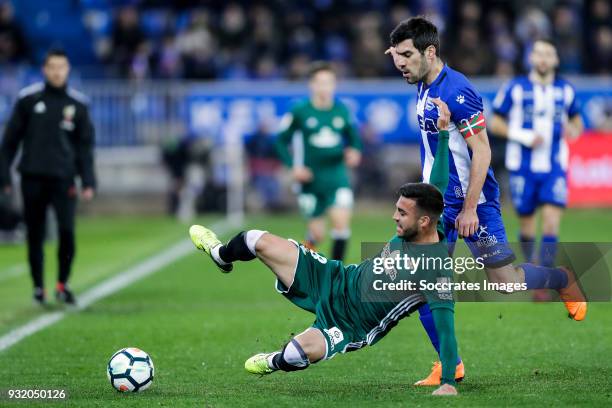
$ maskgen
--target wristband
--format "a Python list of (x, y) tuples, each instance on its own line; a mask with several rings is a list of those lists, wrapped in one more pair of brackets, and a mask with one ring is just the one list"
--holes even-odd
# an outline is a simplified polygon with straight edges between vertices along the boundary
[(522, 144), (528, 147), (532, 146), (535, 139), (535, 134), (533, 130), (531, 130), (520, 128), (517, 128), (508, 130), (508, 139)]

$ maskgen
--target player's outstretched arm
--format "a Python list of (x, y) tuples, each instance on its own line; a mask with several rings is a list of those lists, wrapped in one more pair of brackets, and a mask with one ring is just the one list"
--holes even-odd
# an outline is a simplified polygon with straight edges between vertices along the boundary
[(457, 394), (455, 387), (455, 373), (458, 356), (457, 343), (455, 335), (454, 322), (454, 313), (451, 309), (443, 307), (431, 309), (440, 343), (440, 356), (442, 367), (442, 375), (441, 382), (442, 386), (434, 392), (434, 395), (453, 395)]
[(439, 116), (437, 124), (438, 130), (438, 142), (436, 150), (435, 157), (430, 178), (430, 184), (432, 184), (438, 188), (443, 195), (448, 187), (449, 169), (449, 148), (448, 150), (449, 137), (448, 128), (450, 120), (450, 113), (447, 105), (437, 97), (431, 101), (438, 106)]

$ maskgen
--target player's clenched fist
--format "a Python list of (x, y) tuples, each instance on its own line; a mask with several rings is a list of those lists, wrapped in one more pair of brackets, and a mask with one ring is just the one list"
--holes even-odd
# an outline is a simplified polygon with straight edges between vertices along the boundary
[(446, 103), (439, 98), (434, 98), (430, 100), (438, 107), (438, 111), (439, 115), (437, 122), (437, 126), (438, 130), (447, 130), (450, 122), (450, 112)]
[(302, 166), (298, 166), (293, 168), (292, 173), (294, 180), (301, 183), (305, 183), (311, 181), (313, 177), (312, 171), (307, 167)]
[(358, 166), (361, 160), (361, 152), (357, 149), (350, 147), (349, 147), (344, 150), (344, 157), (346, 165), (351, 168)]

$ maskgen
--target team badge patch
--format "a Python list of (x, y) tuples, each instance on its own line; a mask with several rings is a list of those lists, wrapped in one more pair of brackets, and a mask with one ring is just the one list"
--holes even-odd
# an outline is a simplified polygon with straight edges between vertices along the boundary
[(336, 327), (333, 327), (329, 329), (324, 329), (330, 340), (331, 344), (331, 349), (334, 350), (335, 346), (339, 344), (344, 340), (344, 336), (341, 330)]
[(461, 120), (459, 126), (459, 130), (464, 139), (474, 135), (479, 133), (482, 130), (486, 128), (486, 124), (484, 116), (482, 112), (478, 112), (471, 116), (469, 120), (465, 119)]

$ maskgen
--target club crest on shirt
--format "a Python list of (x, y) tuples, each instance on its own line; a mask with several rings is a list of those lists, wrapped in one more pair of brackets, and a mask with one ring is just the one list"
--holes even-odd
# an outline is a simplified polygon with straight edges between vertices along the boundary
[(46, 110), (46, 106), (44, 102), (43, 101), (39, 101), (34, 107), (34, 112), (37, 113), (44, 113)]
[(339, 116), (337, 116), (333, 118), (332, 123), (333, 127), (337, 129), (340, 129), (344, 127), (345, 122), (343, 118)]
[(64, 120), (68, 121), (72, 121), (75, 115), (76, 109), (74, 105), (68, 105), (64, 107), (63, 112)]
[(318, 124), (318, 120), (314, 117), (309, 117), (306, 121), (305, 123), (308, 128), (315, 128)]
[(68, 105), (64, 107), (63, 112), (63, 119), (60, 124), (60, 127), (65, 130), (70, 131), (74, 130), (75, 126), (73, 120), (76, 112), (76, 108), (75, 105)]
[[(384, 247), (380, 255), (382, 259), (390, 258), (393, 259), (400, 255), (400, 251), (398, 250), (391, 251), (390, 243), (387, 243)], [(397, 271), (394, 267), (388, 268), (385, 267), (384, 272), (393, 282), (397, 278)], [(395, 263), (390, 263), (393, 265)], [(385, 262), (382, 263), (385, 265)]]
[(425, 108), (426, 110), (430, 111), (434, 109), (435, 109), (436, 105), (431, 101), (429, 97), (426, 99)]

